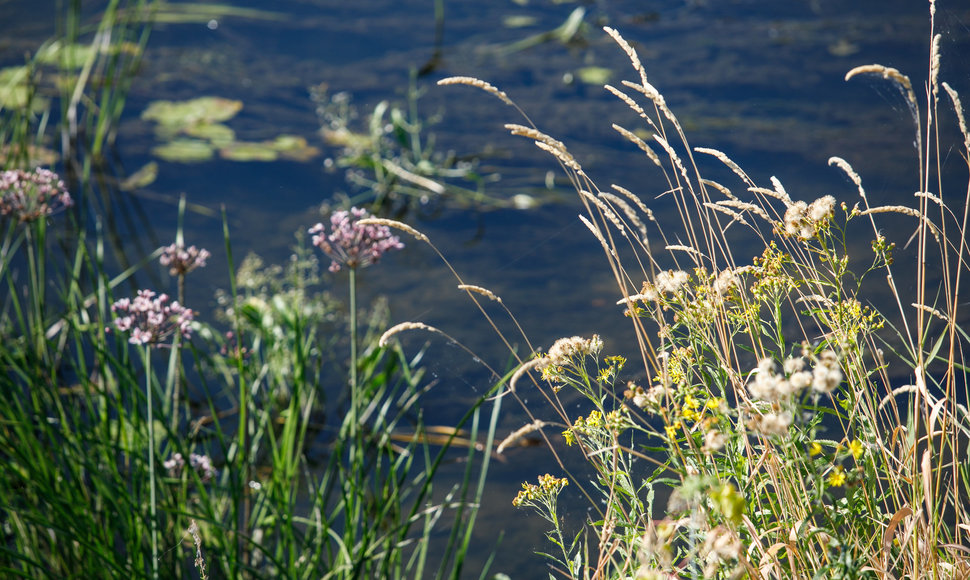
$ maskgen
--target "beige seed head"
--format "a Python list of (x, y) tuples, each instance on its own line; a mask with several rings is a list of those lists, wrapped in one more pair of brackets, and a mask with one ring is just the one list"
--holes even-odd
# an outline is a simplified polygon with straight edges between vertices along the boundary
[(935, 101), (938, 98), (939, 88), (938, 78), (939, 74), (941, 54), (940, 53), (940, 48), (941, 34), (934, 35), (931, 51), (931, 66), (930, 81), (932, 89), (932, 94)]
[(579, 194), (595, 205), (603, 214), (606, 219), (611, 222), (624, 237), (627, 237), (626, 228), (612, 209), (604, 202), (590, 192), (585, 190), (580, 190)]
[(729, 216), (734, 220), (744, 225), (750, 225), (741, 214), (736, 212), (729, 208), (710, 202), (704, 202), (703, 206)]
[(603, 29), (624, 51), (630, 59), (634, 69), (637, 71), (643, 84), (647, 83), (646, 73), (642, 65), (636, 52), (615, 29), (608, 27), (604, 27)]
[(949, 322), (949, 318), (944, 314), (938, 310), (925, 305), (920, 304), (916, 303), (912, 303), (911, 306), (918, 309), (931, 314), (936, 317), (945, 322)]
[(750, 178), (739, 166), (724, 153), (716, 149), (696, 147), (693, 150), (698, 153), (712, 155), (720, 161), (743, 180), (743, 181), (753, 188), (754, 183)]
[(957, 115), (961, 132), (964, 137), (964, 143), (965, 149), (970, 155), (970, 131), (968, 128), (961, 101), (958, 92), (953, 89), (948, 83), (943, 82), (942, 85), (950, 97)]
[(515, 392), (518, 381), (530, 371), (541, 365), (542, 366), (548, 365), (549, 361), (547, 357), (540, 357), (528, 361), (520, 366), (510, 379), (509, 385), (509, 389), (511, 392)]
[(848, 162), (841, 158), (832, 156), (828, 161), (828, 165), (833, 166), (833, 165), (838, 167), (851, 179), (858, 189), (860, 196), (864, 199), (866, 199), (866, 195), (862, 185), (861, 177), (855, 171)]
[(491, 84), (476, 78), (464, 76), (455, 76), (439, 80), (437, 83), (439, 86), (454, 85), (466, 85), (475, 87), (485, 91), (497, 97), (508, 105), (514, 106), (514, 104), (505, 92), (499, 90)]
[(646, 235), (646, 228), (633, 208), (622, 198), (608, 192), (600, 192), (599, 197), (620, 208), (629, 221), (638, 229), (642, 235)]
[(644, 213), (651, 215), (651, 220), (653, 219), (651, 210), (646, 206), (640, 198), (627, 189), (616, 184), (612, 184), (611, 187), (618, 192), (631, 201)]
[(537, 147), (553, 155), (568, 168), (577, 172), (581, 172), (581, 167), (571, 154), (563, 148), (553, 146), (543, 141), (536, 141), (535, 143)]
[(791, 205), (791, 200), (787, 196), (787, 194), (783, 195), (776, 191), (777, 190), (754, 186), (756, 187), (749, 187), (748, 191), (752, 193), (758, 194), (777, 199), (785, 203), (787, 207)]
[(424, 242), (429, 242), (429, 237), (410, 226), (399, 221), (381, 218), (370, 217), (359, 220), (355, 222), (361, 225), (381, 225), (406, 232), (418, 240)]
[(603, 235), (596, 226), (592, 223), (583, 215), (579, 215), (578, 217), (594, 235), (601, 244), (605, 251), (611, 256), (615, 258), (616, 254), (607, 242)]
[(611, 127), (632, 142), (645, 153), (652, 162), (659, 167), (662, 166), (660, 159), (650, 146), (635, 134), (620, 126), (614, 123)]
[(849, 71), (845, 76), (846, 81), (860, 74), (876, 74), (897, 84), (903, 92), (913, 115), (916, 118), (919, 105), (909, 77), (894, 68), (875, 64), (856, 67)]
[(518, 124), (507, 124), (503, 126), (513, 135), (518, 136), (523, 136), (541, 142), (545, 143), (553, 147), (561, 149), (565, 152), (566, 148), (564, 143), (536, 129)]
[(766, 212), (758, 205), (744, 202), (738, 200), (730, 199), (728, 200), (723, 200), (716, 202), (716, 205), (720, 205), (734, 208), (743, 211), (748, 211), (770, 222), (770, 218)]
[(924, 198), (936, 204), (941, 207), (946, 207), (941, 198), (929, 192), (915, 192), (914, 197), (920, 198)]
[(736, 200), (736, 196), (734, 196), (730, 189), (723, 185), (715, 181), (703, 178), (699, 181), (704, 185), (712, 188), (718, 191), (727, 197), (732, 200)]
[(504, 450), (521, 439), (525, 436), (541, 429), (551, 424), (537, 419), (536, 420), (518, 429), (505, 438), (496, 448), (496, 454), (502, 454)]
[(484, 296), (493, 301), (500, 303), (502, 303), (502, 299), (489, 290), (480, 286), (465, 284), (457, 285), (458, 289), (479, 294)]
[(695, 256), (704, 257), (703, 253), (691, 247), (683, 245), (667, 245), (664, 250), (673, 251), (679, 251), (687, 253)]
[(434, 327), (418, 322), (403, 322), (392, 327), (383, 333), (378, 342), (379, 347), (383, 347), (387, 346), (389, 339), (396, 334), (404, 331), (420, 329), (438, 333), (442, 332)]

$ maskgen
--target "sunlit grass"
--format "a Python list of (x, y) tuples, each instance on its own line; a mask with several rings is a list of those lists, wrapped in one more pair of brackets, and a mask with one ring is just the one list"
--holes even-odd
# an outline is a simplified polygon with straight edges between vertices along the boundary
[[(920, 104), (908, 76), (878, 64), (852, 70), (845, 77), (874, 74), (900, 89), (910, 105), (916, 137), (920, 185), (912, 205), (880, 205), (867, 197), (863, 181), (846, 159), (833, 157), (828, 165), (845, 176), (847, 187), (839, 195), (797, 200), (776, 177), (760, 186), (720, 150), (693, 147), (659, 90), (650, 84), (635, 50), (615, 30), (605, 29), (629, 56), (638, 79), (605, 88), (644, 120), (646, 134), (614, 124), (617, 133), (643, 152), (664, 185), (653, 191), (631, 191), (618, 183), (601, 190), (563, 143), (532, 125), (506, 125), (513, 135), (526, 137), (557, 160), (576, 188), (584, 211), (580, 218), (601, 245), (618, 287), (613, 299), (632, 323), (640, 353), (635, 361), (608, 354), (600, 337), (566, 337), (524, 361), (509, 383), (513, 394), (538, 388), (542, 403), (529, 396), (527, 431), (544, 430), (555, 454), (580, 453), (591, 472), (550, 475), (525, 483), (514, 504), (534, 507), (550, 524), (551, 551), (542, 550), (556, 574), (572, 578), (765, 577), (790, 578), (910, 577), (957, 578), (970, 574), (970, 472), (966, 450), (970, 427), (968, 414), (966, 304), (968, 188), (944, 192), (944, 182), (967, 182), (970, 136), (957, 92), (939, 79), (940, 36), (931, 34), (926, 98)], [(557, 507), (560, 494), (580, 493), (590, 500), (591, 515), (577, 536)], [(674, 201), (679, 223), (656, 221), (647, 201), (661, 194)], [(513, 105), (507, 93), (479, 79), (452, 77), (438, 84), (469, 84)], [(945, 111), (954, 113), (964, 142), (943, 143), (940, 120)], [(728, 167), (738, 184), (720, 184), (703, 176), (712, 163)], [(584, 411), (562, 403), (561, 391), (579, 392), (588, 402)], [(904, 233), (882, 228), (886, 217), (909, 226)], [(900, 264), (898, 248), (909, 242), (916, 249)], [(965, 163), (942, 163), (958, 151)], [(561, 439), (549, 430), (561, 424)]]

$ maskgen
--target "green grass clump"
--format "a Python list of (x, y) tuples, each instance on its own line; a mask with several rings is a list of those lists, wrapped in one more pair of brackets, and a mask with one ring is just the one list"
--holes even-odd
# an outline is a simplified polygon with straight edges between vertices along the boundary
[[(69, 215), (20, 220), (13, 212), (3, 217), (4, 241), (0, 280), (5, 288), (0, 348), (0, 525), (0, 571), (26, 577), (194, 577), (454, 577), (462, 570), (483, 487), (498, 402), (487, 425), (482, 423), (483, 395), (447, 435), (425, 433), (420, 401), (429, 387), (417, 355), (409, 358), (394, 344), (378, 345), (387, 312), (379, 308), (357, 329), (357, 308), (351, 294), (350, 328), (335, 299), (319, 292), (316, 257), (299, 248), (287, 268), (260, 267), (250, 257), (221, 300), (229, 332), (169, 297), (142, 289), (136, 297), (119, 299), (119, 284), (132, 282), (132, 271), (111, 280), (105, 272), (101, 239), (90, 242), (83, 232), (66, 256), (49, 253), (50, 237), (68, 225)], [(158, 251), (182, 293), (192, 270), (205, 264), (205, 252), (178, 244)], [(458, 454), (468, 461), (463, 477), (445, 493), (433, 486), (441, 465)], [(331, 340), (334, 333), (350, 334), (352, 356), (343, 364), (345, 343)], [(451, 535), (443, 539), (432, 534), (449, 519)], [(38, 187), (27, 185), (25, 195), (38, 197)]]

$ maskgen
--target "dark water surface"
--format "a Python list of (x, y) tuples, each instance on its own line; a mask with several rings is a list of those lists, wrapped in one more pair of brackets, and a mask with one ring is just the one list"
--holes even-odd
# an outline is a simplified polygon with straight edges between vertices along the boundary
[[(543, 193), (546, 172), (557, 169), (553, 160), (521, 138), (507, 136), (501, 125), (520, 121), (513, 110), (486, 94), (467, 87), (436, 87), (433, 81), (451, 75), (479, 76), (507, 92), (543, 130), (563, 140), (602, 189), (616, 182), (644, 196), (660, 220), (678, 219), (665, 199), (650, 201), (666, 188), (661, 175), (610, 127), (612, 121), (637, 129), (635, 114), (601, 88), (577, 81), (579, 68), (594, 66), (612, 69), (612, 84), (635, 76), (624, 53), (599, 29), (603, 24), (616, 28), (637, 48), (649, 78), (681, 120), (693, 145), (724, 150), (761, 185), (776, 175), (795, 199), (811, 200), (827, 193), (854, 204), (855, 190), (826, 160), (835, 154), (846, 159), (860, 172), (872, 202), (910, 204), (918, 185), (913, 122), (899, 93), (875, 80), (842, 81), (846, 71), (860, 64), (881, 63), (911, 75), (919, 97), (927, 75), (928, 5), (918, 0), (812, 1), (607, 1), (587, 3), (583, 43), (549, 42), (510, 54), (501, 47), (560, 25), (579, 4), (544, 1), (446, 1), (440, 62), (432, 72), (418, 79), (421, 113), (443, 117), (433, 128), (440, 149), (466, 154), (494, 150), (484, 168), (503, 175), (488, 191), (505, 199), (522, 192), (554, 200), (532, 210), (476, 211), (445, 206), (408, 221), (427, 234), (469, 282), (491, 288), (513, 310), (534, 345), (547, 347), (560, 336), (603, 334), (609, 352), (630, 352), (632, 335), (615, 302), (614, 284), (598, 244), (576, 217), (580, 208), (569, 190)], [(286, 259), (294, 233), (320, 220), (319, 205), (353, 191), (339, 171), (325, 171), (323, 160), (338, 153), (321, 141), (308, 88), (326, 82), (331, 92), (348, 91), (363, 114), (385, 99), (404, 103), (410, 72), (427, 64), (435, 51), (434, 2), (284, 0), (232, 3), (273, 12), (274, 19), (227, 17), (208, 23), (156, 25), (113, 153), (118, 173), (132, 172), (151, 160), (152, 127), (138, 116), (152, 100), (215, 95), (243, 101), (244, 109), (231, 123), (241, 138), (256, 141), (284, 133), (303, 135), (323, 153), (313, 161), (160, 163), (159, 178), (143, 192), (113, 201), (134, 217), (114, 224), (126, 246), (152, 249), (175, 235), (177, 196), (210, 208), (227, 207), (236, 259), (254, 250), (272, 263)], [(389, 299), (392, 322), (419, 320), (450, 332), (495, 367), (502, 367), (508, 354), (431, 251), (415, 242), (360, 276), (364, 299), (384, 294)], [(544, 449), (521, 449), (493, 467), (477, 533), (478, 559), (504, 534), (494, 569), (521, 578), (542, 576), (541, 562), (532, 549), (545, 549), (542, 521), (510, 506), (520, 482), (555, 469)], [(441, 382), (428, 402), (430, 422), (446, 423), (489, 384), (488, 375), (456, 347), (434, 344), (426, 363)], [(0, 1), (0, 67), (17, 64), (53, 31), (53, 2)], [(943, 78), (970, 100), (970, 4), (940, 0), (937, 17), (943, 37)], [(215, 250), (207, 280), (195, 281), (188, 304), (204, 312), (216, 288), (226, 284), (220, 219), (192, 212), (186, 218), (186, 242)], [(709, 176), (738, 190), (738, 184), (714, 161), (704, 161)], [(523, 425), (523, 412), (507, 404), (502, 434)], [(955, 150), (944, 169), (964, 180), (966, 168)], [(502, 20), (513, 15), (535, 18), (530, 27), (510, 28)], [(413, 337), (404, 343), (417, 350), (426, 337)], [(333, 278), (334, 293), (341, 293), (345, 279)]]

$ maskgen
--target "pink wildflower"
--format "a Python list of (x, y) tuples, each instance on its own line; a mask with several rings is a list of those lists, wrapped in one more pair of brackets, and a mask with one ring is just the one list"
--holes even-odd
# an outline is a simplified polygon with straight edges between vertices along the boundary
[(185, 339), (191, 336), (190, 326), (194, 315), (193, 311), (182, 306), (176, 300), (168, 304), (169, 296), (162, 294), (157, 296), (152, 290), (139, 290), (135, 299), (123, 298), (112, 304), (111, 310), (115, 316), (114, 327), (121, 332), (130, 332), (129, 343), (139, 345), (147, 344), (152, 345), (159, 344), (178, 331)]
[(371, 216), (365, 209), (353, 208), (349, 211), (337, 211), (330, 216), (331, 232), (327, 235), (325, 226), (319, 222), (308, 231), (312, 236), (312, 243), (329, 256), (332, 260), (329, 270), (335, 272), (340, 270), (341, 264), (351, 268), (364, 267), (377, 262), (385, 252), (394, 249), (400, 249), (405, 247), (396, 236), (392, 235), (388, 227), (380, 225), (358, 225), (357, 221)]
[(0, 215), (10, 215), (22, 223), (31, 222), (39, 218), (49, 216), (73, 205), (73, 201), (64, 184), (55, 173), (49, 170), (39, 168), (29, 172), (18, 169), (0, 171)]
[[(211, 459), (208, 455), (202, 455), (191, 453), (189, 457), (189, 464), (198, 474), (202, 482), (206, 483), (210, 481), (218, 474), (218, 470), (214, 466)], [(169, 476), (177, 478), (181, 476), (185, 464), (185, 460), (181, 453), (174, 453), (169, 459), (163, 462), (163, 466), (166, 470)]]
[(172, 244), (164, 249), (159, 259), (161, 265), (169, 268), (169, 272), (172, 276), (183, 275), (197, 268), (206, 266), (206, 260), (212, 255), (207, 250), (196, 248), (194, 245), (187, 248), (181, 244)]

